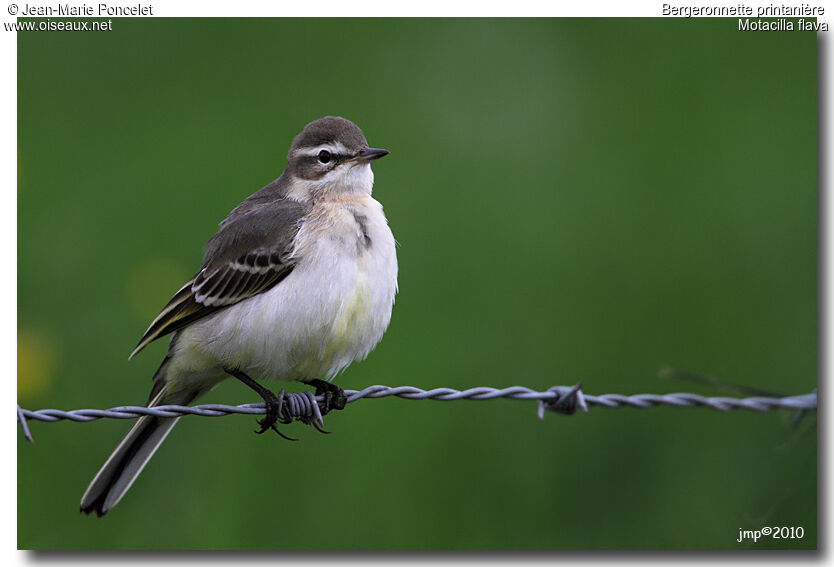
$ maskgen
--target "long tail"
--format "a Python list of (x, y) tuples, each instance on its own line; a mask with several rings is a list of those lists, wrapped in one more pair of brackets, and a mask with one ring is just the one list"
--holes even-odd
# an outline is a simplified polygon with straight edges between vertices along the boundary
[[(99, 471), (90, 484), (81, 500), (80, 507), (81, 511), (88, 514), (94, 512), (100, 517), (116, 505), (131, 486), (155, 452), (180, 418), (161, 418), (150, 416), (140, 417)], [(194, 392), (184, 392), (171, 396), (166, 396), (166, 388), (162, 387), (149, 403), (149, 407), (166, 404), (179, 404), (186, 405), (199, 395)]]

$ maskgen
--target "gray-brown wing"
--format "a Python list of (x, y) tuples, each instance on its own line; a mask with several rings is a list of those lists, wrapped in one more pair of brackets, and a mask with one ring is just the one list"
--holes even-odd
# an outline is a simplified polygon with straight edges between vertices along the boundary
[(271, 289), (290, 274), (295, 265), (294, 259), (290, 257), (295, 237), (309, 206), (292, 201), (281, 200), (264, 206), (223, 224), (221, 230), (207, 243), (203, 266), (200, 271), (178, 291), (152, 323), (130, 356), (131, 358), (151, 342), (221, 309)]

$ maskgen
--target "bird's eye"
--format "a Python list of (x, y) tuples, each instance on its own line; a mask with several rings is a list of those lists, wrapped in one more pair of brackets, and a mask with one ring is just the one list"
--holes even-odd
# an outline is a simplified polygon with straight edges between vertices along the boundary
[(329, 163), (331, 161), (332, 157), (330, 152), (329, 151), (322, 149), (318, 154), (318, 159), (320, 163), (325, 164)]

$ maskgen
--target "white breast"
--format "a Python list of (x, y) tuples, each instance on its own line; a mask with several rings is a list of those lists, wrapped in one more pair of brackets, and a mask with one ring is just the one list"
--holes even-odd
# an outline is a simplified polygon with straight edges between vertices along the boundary
[(397, 265), (394, 240), (379, 203), (367, 195), (317, 204), (305, 219), (296, 239), (293, 254), (298, 264), (288, 277), (269, 291), (238, 303), (188, 327), (180, 342), (200, 348), (199, 356), (223, 367), (237, 367), (256, 379), (309, 379), (317, 377), (330, 379), (355, 359), (364, 359), (380, 340), (389, 323), (397, 285)]

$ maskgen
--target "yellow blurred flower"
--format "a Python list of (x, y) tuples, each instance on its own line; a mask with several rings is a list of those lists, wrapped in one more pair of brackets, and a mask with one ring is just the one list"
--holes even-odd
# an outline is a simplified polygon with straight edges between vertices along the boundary
[(35, 329), (19, 330), (17, 337), (17, 385), (18, 401), (22, 402), (26, 397), (30, 398), (38, 395), (47, 389), (54, 379), (58, 355), (54, 341), (43, 331)]

